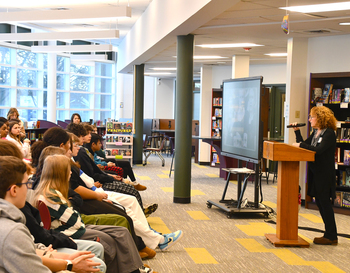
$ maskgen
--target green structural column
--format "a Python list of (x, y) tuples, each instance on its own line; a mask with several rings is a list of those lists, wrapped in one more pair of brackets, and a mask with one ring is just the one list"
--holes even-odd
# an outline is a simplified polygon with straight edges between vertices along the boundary
[(191, 162), (192, 140), (192, 119), (193, 67), (193, 59), (194, 35), (177, 36), (177, 63), (176, 98), (175, 125), (175, 160), (174, 183), (174, 203), (191, 203)]
[(144, 64), (140, 65), (135, 65), (134, 68), (134, 121), (133, 119), (135, 129), (134, 133), (133, 144), (133, 164), (142, 164), (143, 148), (143, 124), (144, 102)]

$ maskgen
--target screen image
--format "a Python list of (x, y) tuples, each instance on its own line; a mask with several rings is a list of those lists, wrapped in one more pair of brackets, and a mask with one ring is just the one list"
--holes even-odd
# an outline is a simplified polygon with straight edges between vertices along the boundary
[(223, 155), (239, 159), (256, 162), (260, 159), (260, 129), (261, 125), (260, 116), (260, 93), (262, 82), (262, 77), (256, 77), (252, 78), (248, 78), (229, 80), (223, 82), (223, 98), (222, 121), (222, 129), (221, 146)]

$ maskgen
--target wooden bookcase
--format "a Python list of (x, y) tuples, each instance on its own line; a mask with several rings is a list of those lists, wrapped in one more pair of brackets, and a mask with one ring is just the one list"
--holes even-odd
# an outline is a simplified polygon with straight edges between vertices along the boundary
[[(213, 88), (212, 91), (212, 112), (211, 129), (212, 127), (211, 134), (213, 136), (221, 136), (222, 124), (222, 98), (223, 90), (218, 88)], [(210, 165), (213, 166), (219, 166), (220, 164), (219, 158), (217, 154), (215, 149), (211, 146), (210, 161)]]
[[(350, 72), (339, 72), (335, 73), (311, 73), (310, 76), (309, 104), (309, 110), (317, 104), (312, 102), (313, 88), (320, 88), (323, 90), (325, 84), (333, 84), (333, 89), (342, 89), (350, 87)], [(345, 171), (346, 169), (350, 169), (350, 166), (343, 164), (344, 150), (350, 150), (350, 141), (340, 141), (337, 137), (337, 149), (340, 148), (340, 163), (335, 163), (336, 165), (337, 180), (336, 191), (348, 193), (350, 197), (350, 186), (341, 185), (341, 181), (339, 181), (340, 173)], [(350, 117), (349, 103), (324, 103), (323, 105), (329, 108), (333, 111), (335, 116), (340, 123), (341, 124), (337, 130), (339, 134), (340, 128), (350, 128), (350, 124), (345, 122), (346, 118)], [(336, 213), (338, 213), (350, 215), (350, 208), (337, 206), (332, 207)], [(312, 197), (306, 196), (305, 208), (317, 209), (316, 203), (312, 202)], [(311, 129), (308, 123), (308, 133)]]

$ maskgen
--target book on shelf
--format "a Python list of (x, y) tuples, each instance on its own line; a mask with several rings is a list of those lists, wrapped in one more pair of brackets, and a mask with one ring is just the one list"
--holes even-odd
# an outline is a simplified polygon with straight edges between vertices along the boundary
[(343, 159), (344, 165), (350, 165), (350, 150), (344, 150), (344, 161)]
[(340, 147), (336, 147), (335, 156), (335, 162), (337, 163), (341, 162), (340, 159), (340, 155), (341, 151)]
[(342, 205), (342, 207), (350, 208), (350, 192), (343, 192)]
[(332, 92), (333, 84), (325, 84), (322, 95), (322, 102), (325, 103), (329, 103), (329, 99), (331, 96)]
[(333, 89), (333, 93), (331, 94), (333, 94), (332, 101), (333, 104), (339, 104), (341, 103), (341, 99), (344, 92), (344, 89)]
[(350, 88), (345, 88), (344, 91), (344, 97), (343, 102), (349, 103), (350, 99)]
[(311, 103), (315, 103), (319, 102), (322, 97), (322, 88), (313, 88), (312, 94), (311, 97)]
[(126, 143), (131, 143), (131, 137), (129, 136), (119, 136), (118, 138), (118, 142), (123, 143), (123, 144)]
[(106, 150), (106, 151), (108, 154), (109, 155), (114, 156), (118, 155), (123, 156), (131, 156), (131, 149), (114, 149), (110, 150)]
[(342, 207), (343, 196), (343, 192), (339, 191), (336, 191), (336, 198), (334, 200), (334, 206), (341, 207)]

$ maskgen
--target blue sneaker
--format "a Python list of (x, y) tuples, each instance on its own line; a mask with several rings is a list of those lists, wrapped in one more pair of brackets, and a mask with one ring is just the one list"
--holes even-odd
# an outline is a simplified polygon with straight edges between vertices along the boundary
[(164, 251), (171, 247), (172, 246), (182, 238), (183, 232), (180, 230), (177, 231), (169, 234), (167, 234), (163, 235), (165, 240), (164, 243), (158, 245), (161, 250)]

